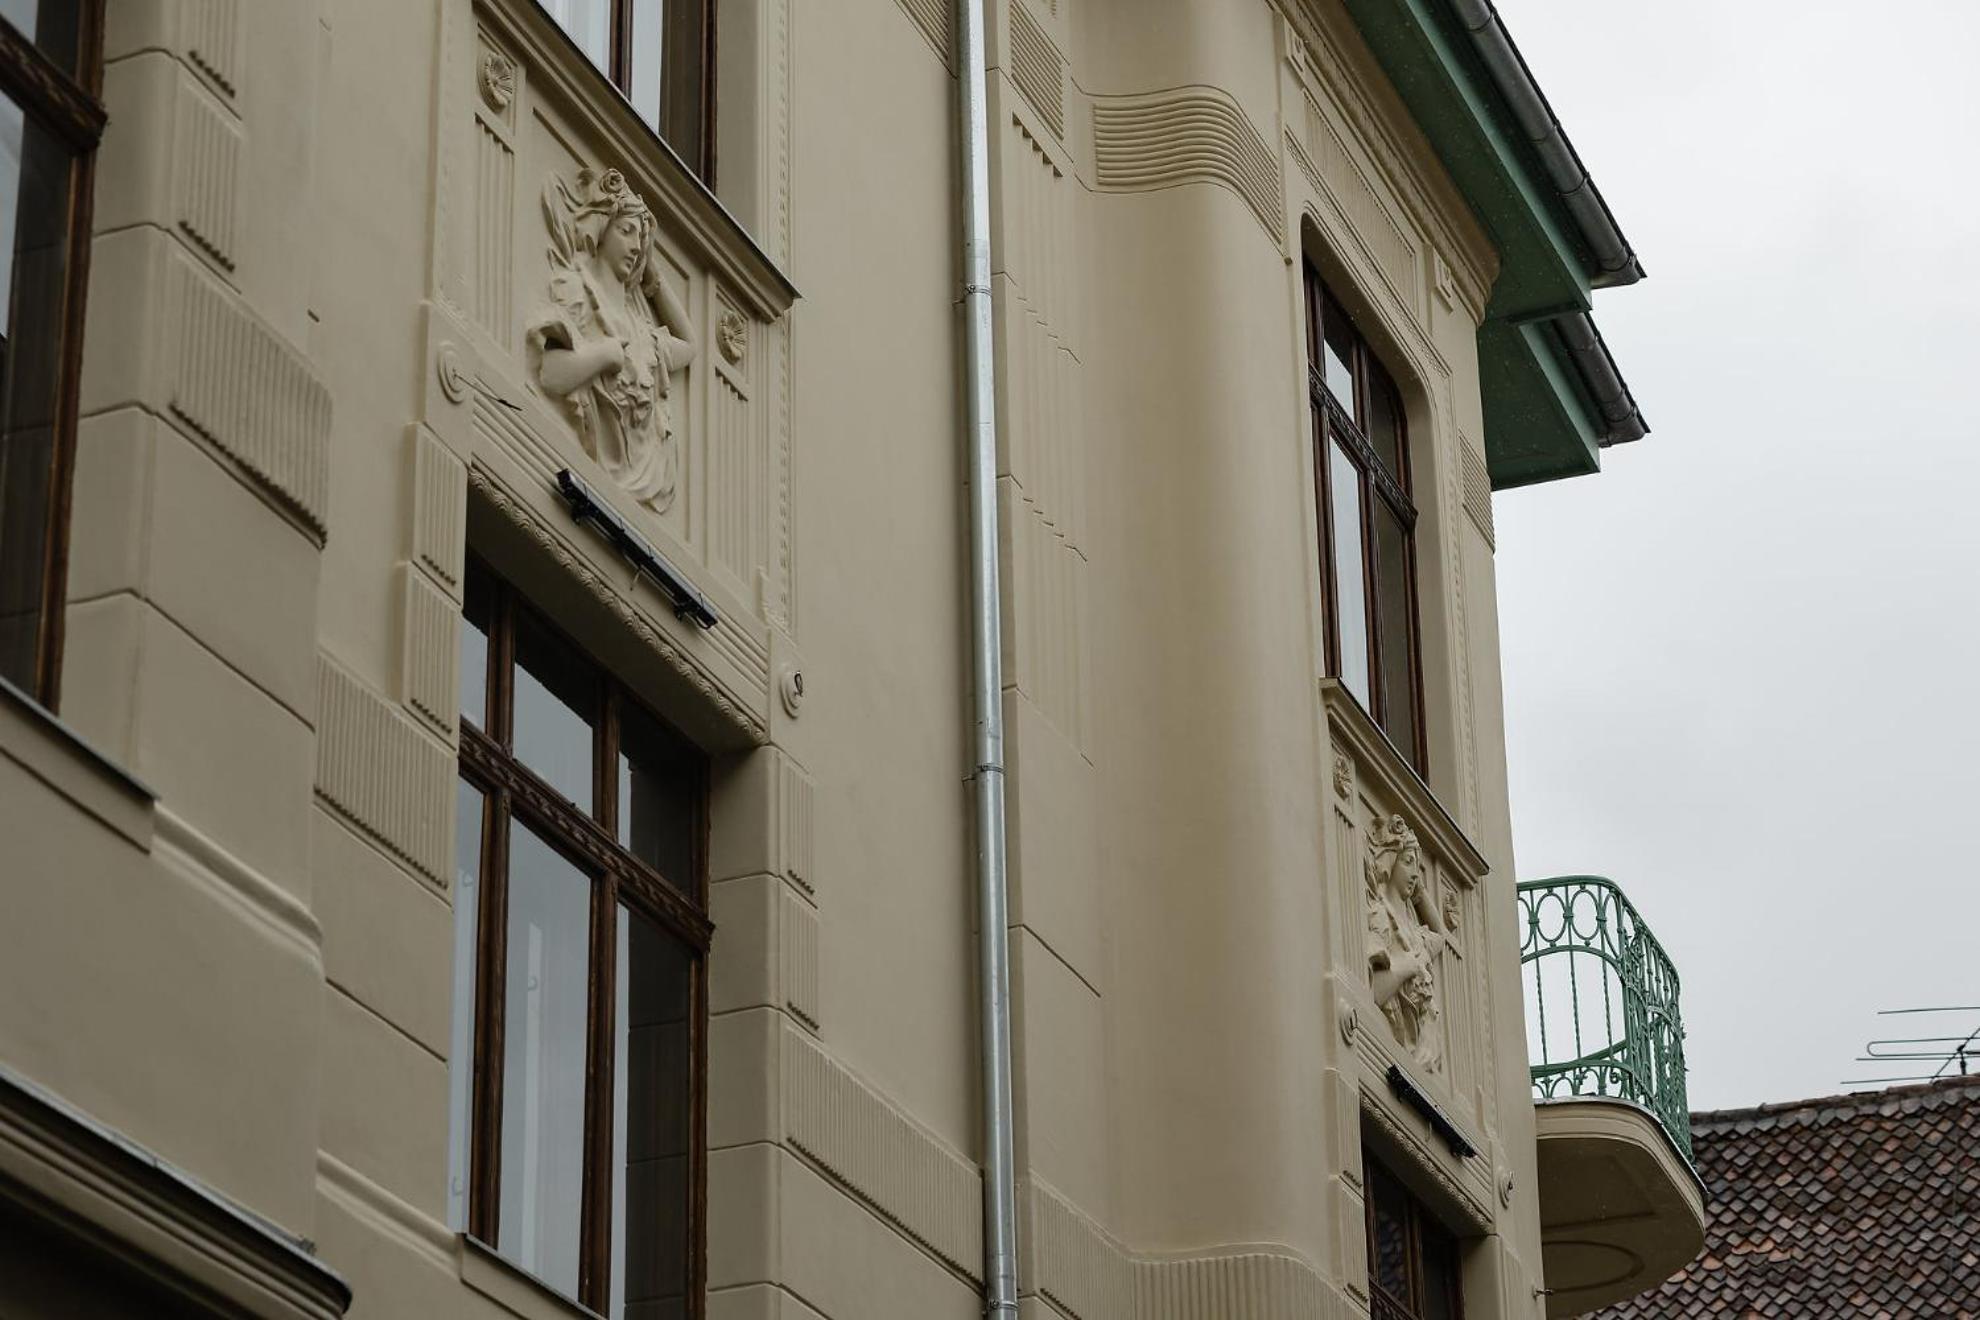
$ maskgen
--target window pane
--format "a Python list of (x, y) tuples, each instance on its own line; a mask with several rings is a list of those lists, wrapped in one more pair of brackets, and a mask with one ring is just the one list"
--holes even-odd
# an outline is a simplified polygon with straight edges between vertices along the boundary
[(623, 907), (619, 910), (615, 1061), (611, 1316), (616, 1320), (649, 1320), (682, 1314), (686, 1290), (692, 1096), (692, 1061), (689, 1022), (692, 1003), (692, 962), (677, 943), (653, 923)]
[(1408, 1198), (1399, 1184), (1377, 1166), (1369, 1165), (1366, 1172), (1366, 1184), (1371, 1210), (1371, 1236), (1369, 1244), (1369, 1267), (1371, 1280), (1392, 1297), (1407, 1304), (1413, 1301), (1410, 1289), (1408, 1259)]
[(493, 613), (493, 586), (482, 574), (470, 568), (464, 590), (464, 604), (459, 656), (459, 674), (460, 714), (463, 719), (481, 728), (487, 729), (487, 687), (489, 635)]
[(1400, 520), (1383, 499), (1373, 499), (1374, 517), (1376, 612), (1381, 666), (1380, 721), (1397, 748), (1411, 761), (1415, 759), (1414, 676), (1410, 646), (1411, 610), (1406, 534)]
[(1459, 1320), (1462, 1313), (1459, 1299), (1461, 1288), (1456, 1240), (1419, 1213), (1422, 1250), (1423, 1295), (1420, 1308), (1426, 1320)]
[(470, 1162), (471, 1109), (474, 1029), (476, 1010), (477, 933), (480, 904), (481, 850), (484, 796), (466, 781), (457, 784), (457, 806), (453, 906), (454, 923), (452, 1013), (449, 1059), (449, 1147), (448, 1226), (458, 1231), (466, 1229)]
[(664, 20), (665, 6), (662, 0), (632, 0), (631, 31), (631, 81), (630, 98), (643, 119), (658, 133), (662, 130), (661, 111), (662, 71), (672, 34)]
[(498, 1249), (502, 1254), (554, 1287), (574, 1297), (578, 1290), (583, 1171), (591, 881), (520, 822), (511, 822), (508, 884)]
[(620, 747), (617, 780), (618, 802), (617, 831), (619, 844), (654, 867), (670, 883), (689, 897), (698, 896), (699, 888), (695, 867), (699, 757), (693, 748), (630, 702), (620, 706)]
[(86, 7), (77, 0), (0, 0), (0, 18), (4, 18), (63, 70), (72, 75), (76, 73), (82, 10)]
[(631, 97), (639, 112), (698, 175), (704, 173), (704, 62), (707, 18), (705, 0), (633, 0)]
[(0, 460), (0, 674), (29, 692), (36, 692), (43, 609), (61, 603), (44, 601), (50, 524), (54, 514), (51, 481), (58, 438), (71, 163), (67, 150), (25, 117), (11, 100), (0, 94)]
[(1327, 389), (1351, 416), (1356, 416), (1356, 404), (1352, 370), (1355, 336), (1345, 315), (1335, 303), (1329, 301), (1324, 304), (1324, 353), (1323, 374)]
[(1360, 505), (1361, 476), (1358, 468), (1337, 443), (1329, 445), (1337, 626), (1339, 642), (1339, 678), (1365, 707), (1371, 707), (1368, 644), (1369, 638)]
[(541, 0), (552, 19), (569, 34), (580, 49), (597, 67), (609, 73), (611, 61), (611, 13), (614, 0)]
[(594, 753), (593, 720), (598, 707), (597, 674), (585, 660), (526, 613), (519, 610), (516, 627), (516, 658), (514, 680), (514, 751), (519, 760), (586, 812), (594, 811)]
[(1407, 490), (1401, 458), (1401, 413), (1397, 392), (1384, 371), (1371, 362), (1368, 369), (1370, 382), (1364, 426), (1365, 435), (1390, 474)]

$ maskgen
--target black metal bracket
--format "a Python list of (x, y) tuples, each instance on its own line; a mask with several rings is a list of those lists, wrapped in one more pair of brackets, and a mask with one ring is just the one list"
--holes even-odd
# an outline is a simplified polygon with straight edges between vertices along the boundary
[(558, 490), (567, 503), (574, 521), (590, 525), (633, 565), (637, 573), (652, 580), (673, 605), (676, 615), (706, 630), (714, 627), (719, 619), (708, 599), (678, 570), (568, 468), (557, 472)]
[(1464, 1158), (1476, 1155), (1477, 1150), (1462, 1131), (1420, 1087), (1396, 1064), (1392, 1063), (1388, 1068), (1386, 1078), (1391, 1091), (1420, 1116), (1457, 1156)]

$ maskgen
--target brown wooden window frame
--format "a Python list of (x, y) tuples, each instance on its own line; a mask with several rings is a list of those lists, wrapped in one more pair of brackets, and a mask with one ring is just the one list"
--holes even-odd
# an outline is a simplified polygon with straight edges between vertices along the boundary
[[(485, 584), (489, 603), (485, 727), (461, 717), (459, 778), (482, 796), (473, 1032), (467, 1233), (492, 1248), (500, 1242), (501, 1170), (510, 824), (517, 820), (591, 879), (582, 1207), (578, 1300), (603, 1314), (608, 1310), (611, 1272), (617, 915), (621, 905), (666, 933), (691, 964), (687, 1055), (690, 1063), (685, 1242), (685, 1316), (702, 1316), (706, 1276), (706, 1199), (707, 955), (714, 926), (707, 917), (708, 762), (698, 755), (692, 783), (692, 877), (669, 877), (616, 841), (621, 713), (630, 707), (688, 748), (693, 744), (484, 563), (469, 556), (470, 586)], [(589, 664), (597, 692), (592, 728), (593, 809), (587, 813), (523, 763), (513, 750), (517, 625), (524, 619)]]
[[(1329, 675), (1343, 677), (1332, 454), (1337, 444), (1356, 470), (1369, 690), (1368, 713), (1420, 776), (1427, 771), (1415, 534), (1418, 516), (1411, 494), (1409, 429), (1399, 386), (1311, 262), (1304, 265), (1304, 297), (1309, 350), (1307, 378), (1325, 628), (1325, 661)], [(1336, 398), (1325, 382), (1325, 336), (1330, 330), (1347, 336), (1355, 399), (1351, 406)], [(1393, 469), (1370, 440), (1366, 429), (1375, 391), (1387, 390), (1393, 414), (1397, 461)], [(1385, 510), (1402, 525), (1402, 564), (1386, 565), (1378, 549), (1375, 513)], [(1391, 637), (1381, 615), (1385, 584), (1402, 590), (1407, 624), (1402, 637)], [(1406, 692), (1391, 692), (1384, 663), (1400, 646), (1407, 674)], [(1407, 719), (1407, 736), (1397, 738), (1397, 722)]]
[[(103, 0), (74, 0), (77, 25), (73, 74), (7, 20), (0, 17), (0, 88), (22, 112), (25, 129), (41, 129), (70, 150), (65, 251), (52, 415), (50, 458), (43, 493), (46, 511), (40, 549), (40, 596), (28, 693), (47, 710), (59, 705), (72, 489), (92, 220), (95, 154), (108, 118), (102, 102)], [(9, 314), (8, 363), (19, 328), (19, 314)], [(18, 269), (13, 289), (22, 289)]]
[[(1444, 1226), (1390, 1169), (1365, 1149), (1363, 1155), (1363, 1180), (1371, 1320), (1433, 1320), (1427, 1297), (1435, 1273), (1441, 1269), (1447, 1303), (1446, 1320), (1463, 1320), (1464, 1309), (1461, 1270), (1461, 1245), (1457, 1236)], [(1399, 1197), (1403, 1211), (1403, 1259), (1410, 1297), (1397, 1297), (1380, 1282), (1377, 1201), (1379, 1183), (1392, 1185)], [(1434, 1247), (1441, 1247), (1445, 1259), (1440, 1267)]]
[[(677, 20), (682, 12), (692, 13), (700, 24), (700, 81), (698, 141), (679, 142), (660, 126), (648, 123), (654, 134), (678, 154), (691, 173), (712, 190), (715, 182), (716, 60), (716, 0), (656, 0), (667, 8), (669, 21)], [(580, 55), (603, 75), (628, 102), (634, 101), (634, 0), (610, 0), (607, 64), (601, 66), (580, 48)], [(577, 46), (577, 38), (562, 27), (544, 4), (545, 15)], [(661, 96), (665, 105), (666, 88), (663, 76)], [(656, 108), (664, 123), (665, 110)]]

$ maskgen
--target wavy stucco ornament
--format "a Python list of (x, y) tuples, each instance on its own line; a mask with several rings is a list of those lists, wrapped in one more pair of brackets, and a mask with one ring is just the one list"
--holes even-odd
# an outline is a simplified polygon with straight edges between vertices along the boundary
[(686, 367), (696, 354), (696, 330), (682, 302), (662, 276), (655, 217), (616, 168), (597, 172), (586, 166), (569, 179), (553, 176), (544, 189), (543, 208), (551, 239), (548, 298), (528, 325), (528, 339), (539, 383), (547, 394), (565, 401), (586, 450), (618, 485), (657, 513), (669, 509), (678, 490), (680, 461), (669, 397), (674, 373)]
[(1374, 822), (1368, 833), (1368, 856), (1364, 859), (1368, 966), (1371, 993), (1398, 1039), (1422, 1069), (1434, 1073), (1443, 1067), (1443, 1050), (1437, 1024), (1439, 1013), (1436, 963), (1451, 934), (1445, 917), (1435, 904), (1418, 837), (1399, 814)]

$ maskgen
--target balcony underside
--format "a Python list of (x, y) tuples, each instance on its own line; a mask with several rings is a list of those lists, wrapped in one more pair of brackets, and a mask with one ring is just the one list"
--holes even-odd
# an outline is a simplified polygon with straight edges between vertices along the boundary
[(1695, 1174), (1656, 1118), (1636, 1104), (1599, 1097), (1577, 1097), (1536, 1103), (1539, 1193), (1549, 1320), (1574, 1316), (1624, 1300), (1663, 1282), (1697, 1255), (1704, 1242), (1703, 1192)]

